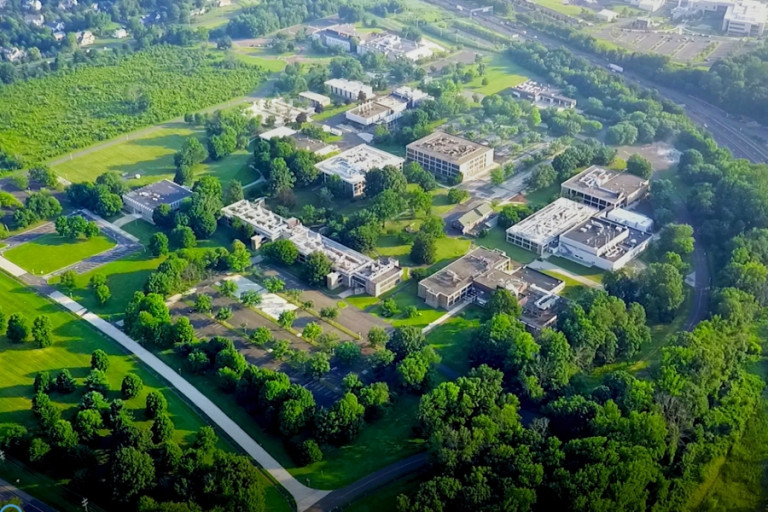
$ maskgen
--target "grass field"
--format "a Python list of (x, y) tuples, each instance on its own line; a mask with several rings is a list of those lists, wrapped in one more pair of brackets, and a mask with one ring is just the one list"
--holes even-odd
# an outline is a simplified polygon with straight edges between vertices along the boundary
[(512, 260), (522, 264), (527, 264), (533, 261), (537, 258), (536, 254), (511, 244), (506, 241), (506, 235), (505, 231), (498, 227), (489, 230), (486, 236), (477, 240), (476, 245), (503, 250)]
[(261, 66), (269, 72), (277, 73), (283, 71), (286, 66), (285, 60), (280, 59), (277, 55), (269, 53), (263, 49), (259, 48), (234, 47), (233, 50), (238, 59), (246, 63)]
[(105, 251), (116, 245), (114, 241), (102, 235), (97, 236), (90, 239), (79, 239), (75, 241), (62, 237), (57, 234), (48, 234), (32, 241), (13, 248), (4, 253), (4, 257), (10, 261), (20, 266), (32, 274), (47, 274), (58, 269), (63, 268), (94, 255)]
[[(142, 379), (145, 387), (140, 395), (126, 401), (126, 408), (131, 411), (138, 425), (148, 428), (152, 423), (144, 418), (145, 395), (152, 390), (161, 390), (167, 399), (169, 415), (176, 426), (175, 440), (183, 444), (190, 443), (201, 426), (207, 424), (200, 415), (160, 379), (132, 356), (123, 352), (119, 346), (53, 303), (37, 295), (5, 274), (0, 273), (0, 309), (7, 314), (20, 311), (30, 320), (41, 314), (47, 315), (53, 324), (54, 344), (42, 350), (32, 343), (14, 344), (0, 338), (0, 366), (3, 370), (0, 386), (0, 427), (17, 423), (34, 427), (35, 419), (31, 411), (32, 386), (36, 373), (43, 371), (55, 372), (66, 367), (81, 385), (90, 368), (90, 354), (99, 347), (110, 355), (110, 366), (107, 372), (110, 390), (105, 396), (110, 399), (119, 397), (120, 382), (127, 373), (137, 373)], [(54, 402), (61, 408), (66, 419), (75, 411), (84, 389), (80, 388), (72, 395), (53, 395)], [(39, 486), (29, 479), (30, 488), (21, 487), (46, 501), (57, 503), (61, 499), (58, 486), (49, 487)], [(288, 511), (291, 507), (273, 486), (268, 483), (267, 497), (270, 510)], [(227, 449), (233, 448), (222, 439), (220, 446)], [(5, 474), (6, 466), (0, 464), (0, 474)]]
[[(485, 75), (477, 77), (472, 81), (467, 84), (467, 87), (474, 92), (485, 95), (495, 94), (503, 90), (521, 83), (529, 79), (530, 72), (519, 66), (513, 62), (503, 54), (494, 54), (487, 64)], [(481, 84), (485, 77), (489, 82), (485, 85)]]
[(441, 355), (443, 364), (462, 374), (467, 373), (470, 368), (468, 356), (472, 337), (475, 329), (479, 327), (487, 313), (478, 306), (472, 305), (456, 316), (452, 317), (428, 333), (427, 338), (428, 343)]
[[(172, 179), (175, 173), (173, 156), (181, 147), (185, 139), (192, 136), (198, 137), (205, 145), (203, 130), (183, 123), (174, 123), (166, 127), (162, 127), (145, 135), (94, 151), (54, 166), (53, 170), (59, 175), (73, 182), (92, 181), (101, 173), (111, 170), (127, 176), (141, 175), (139, 179), (130, 179), (129, 185), (138, 186), (164, 179)], [(225, 186), (231, 179), (238, 179), (243, 185), (258, 178), (257, 174), (248, 168), (250, 152), (246, 150), (239, 150), (220, 161), (207, 162), (196, 167), (194, 176), (213, 175), (219, 178)]]
[(574, 274), (591, 280), (597, 283), (602, 283), (602, 279), (606, 272), (603, 270), (596, 267), (586, 267), (568, 259), (556, 256), (550, 256), (547, 260), (548, 262), (558, 266)]
[(567, 4), (562, 1), (564, 0), (534, 0), (534, 3), (553, 10), (565, 15), (570, 16), (578, 16), (581, 12), (582, 8), (576, 5)]
[[(448, 237), (444, 237), (436, 240), (436, 262), (455, 259), (466, 254), (471, 245), (471, 241), (463, 238)], [(410, 256), (411, 245), (402, 243), (395, 234), (390, 234), (380, 237), (375, 251), (382, 256), (391, 256), (400, 258), (406, 265), (415, 265)], [(388, 232), (398, 226), (398, 223), (388, 223)], [(413, 221), (406, 221), (406, 225), (413, 224)], [(420, 225), (420, 222), (416, 221), (414, 222)]]
[(559, 196), (560, 192), (560, 185), (554, 183), (553, 185), (536, 191), (526, 192), (525, 195), (526, 200), (532, 207), (543, 206), (550, 203), (555, 198)]
[[(395, 327), (408, 326), (424, 327), (446, 313), (427, 306), (425, 302), (417, 296), (417, 283), (411, 279), (402, 283), (395, 288), (379, 297), (374, 297), (367, 295), (359, 295), (346, 298), (345, 302), (374, 315), (380, 316), (380, 310), (378, 305), (381, 301), (392, 298), (402, 312), (393, 318), (380, 317), (386, 321), (392, 323)], [(418, 314), (412, 318), (404, 318), (402, 311), (409, 306), (415, 306)]]

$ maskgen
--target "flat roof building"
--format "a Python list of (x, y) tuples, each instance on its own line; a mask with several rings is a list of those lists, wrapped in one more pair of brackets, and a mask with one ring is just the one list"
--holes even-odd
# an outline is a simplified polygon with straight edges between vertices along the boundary
[(406, 160), (418, 162), (425, 169), (440, 177), (448, 179), (455, 179), (459, 176), (463, 180), (471, 180), (486, 172), (494, 165), (493, 156), (493, 148), (479, 144), (463, 138), (443, 132), (437, 131), (406, 146)]
[[(360, 56), (369, 53), (383, 54), (387, 59), (394, 60), (401, 58), (416, 62), (415, 61), (431, 57), (434, 53), (434, 46), (422, 41), (417, 42), (403, 38), (395, 34), (386, 32), (373, 35), (366, 40), (357, 45), (357, 52)], [(436, 49), (443, 49), (439, 47)]]
[(310, 91), (304, 91), (306, 92), (299, 93), (299, 97), (307, 100), (315, 108), (319, 106), (324, 107), (328, 107), (331, 103), (331, 99), (327, 96)]
[(483, 306), (487, 304), (493, 291), (500, 288), (507, 289), (515, 295), (523, 309), (521, 320), (534, 331), (552, 324), (556, 319), (556, 305), (560, 299), (555, 295), (564, 289), (565, 283), (560, 280), (515, 263), (506, 254), (499, 250), (478, 247), (441, 270), (419, 282), (418, 294), (429, 306), (440, 309), (451, 309), (466, 301), (471, 301)]
[(280, 126), (264, 132), (259, 134), (259, 138), (267, 141), (275, 138), (288, 137), (294, 135), (298, 131), (286, 126)]
[(419, 89), (406, 86), (401, 86), (392, 91), (391, 95), (397, 98), (399, 98), (407, 102), (409, 108), (414, 108), (424, 101), (434, 99), (429, 94)]
[(595, 267), (606, 270), (613, 271), (620, 269), (641, 252), (646, 249), (652, 237), (650, 233), (639, 231), (605, 218), (599, 218), (595, 217), (583, 222), (560, 236), (557, 254), (588, 267)]
[(356, 101), (360, 99), (361, 93), (366, 100), (374, 97), (375, 95), (371, 86), (365, 84), (359, 81), (353, 81), (345, 79), (336, 78), (325, 81), (324, 83), (329, 89), (332, 94), (351, 101)]
[(516, 224), (507, 229), (506, 234), (507, 242), (533, 252), (541, 256), (546, 252), (555, 250), (560, 235), (597, 214), (598, 210), (590, 206), (564, 198), (558, 199)]
[(124, 195), (123, 200), (124, 209), (134, 214), (140, 214), (143, 219), (154, 224), (152, 217), (155, 208), (162, 204), (167, 204), (174, 210), (178, 209), (183, 201), (192, 195), (191, 190), (186, 187), (177, 184), (169, 180), (161, 180), (161, 181), (147, 185)]
[(740, 2), (728, 6), (724, 15), (722, 26), (722, 30), (729, 35), (741, 37), (758, 37), (763, 35), (768, 17), (768, 5), (758, 1), (752, 0), (741, 0)]
[(617, 19), (620, 15), (616, 12), (608, 9), (603, 9), (597, 12), (596, 16), (602, 20), (608, 22), (612, 22)]
[(298, 117), (303, 114), (306, 118), (305, 121), (311, 121), (311, 117), (314, 113), (313, 109), (295, 106), (279, 98), (262, 98), (253, 102), (250, 107), (245, 110), (247, 114), (253, 116), (261, 116), (264, 121), (269, 117), (273, 117), (275, 121), (275, 126), (280, 126), (296, 122)]
[(366, 174), (372, 169), (390, 166), (401, 168), (404, 162), (402, 158), (364, 144), (360, 144), (326, 160), (320, 162), (315, 165), (317, 169), (327, 176), (337, 176), (344, 182), (352, 197), (358, 197), (364, 194)]
[(578, 102), (574, 99), (561, 95), (557, 90), (553, 89), (546, 85), (538, 83), (532, 80), (528, 80), (509, 89), (509, 91), (513, 96), (531, 101), (532, 102), (558, 106), (568, 108), (574, 108)]
[(326, 276), (326, 284), (330, 290), (342, 286), (377, 297), (392, 288), (402, 280), (402, 271), (397, 260), (386, 258), (375, 260), (363, 254), (353, 250), (308, 228), (295, 218), (285, 218), (270, 211), (264, 204), (264, 199), (253, 201), (244, 199), (222, 209), (223, 216), (231, 221), (237, 219), (252, 227), (256, 233), (252, 239), (252, 248), (257, 249), (265, 241), (273, 241), (279, 239), (287, 239), (294, 243), (299, 253), (299, 261), (303, 263), (311, 253), (320, 252), (326, 255), (332, 263), (332, 272)]
[(355, 40), (359, 40), (360, 36), (353, 24), (340, 24), (327, 27), (316, 32), (311, 35), (313, 39), (321, 41), (325, 45), (332, 48), (339, 47), (348, 52), (351, 51)]
[(345, 114), (346, 119), (357, 124), (365, 127), (376, 124), (390, 124), (401, 117), (408, 107), (408, 103), (392, 96), (384, 96), (364, 103), (347, 111)]
[(610, 170), (597, 166), (591, 166), (561, 184), (561, 195), (568, 198), (584, 203), (599, 209), (622, 207), (637, 201), (646, 195), (649, 189), (649, 180), (626, 172), (619, 172)]

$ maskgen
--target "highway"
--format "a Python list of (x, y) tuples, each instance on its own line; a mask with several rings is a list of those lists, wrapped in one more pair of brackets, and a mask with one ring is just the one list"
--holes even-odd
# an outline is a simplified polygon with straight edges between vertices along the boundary
[[(710, 131), (719, 145), (729, 149), (735, 157), (749, 160), (755, 163), (768, 163), (768, 147), (754, 140), (754, 135), (768, 141), (768, 129), (763, 127), (757, 128), (748, 127), (736, 119), (729, 118), (723, 110), (700, 99), (659, 84), (633, 73), (627, 67), (622, 75), (626, 81), (648, 89), (655, 90), (661, 95), (683, 107), (686, 113), (693, 122)], [(595, 65), (604, 68), (610, 62), (604, 58), (569, 46), (561, 40), (555, 38), (528, 27), (523, 31), (510, 26), (508, 21), (496, 15), (484, 13), (477, 13), (472, 17), (482, 21), (482, 25), (499, 33), (524, 39), (534, 34), (536, 41), (551, 49), (558, 49), (566, 46), (573, 54), (583, 58)], [(455, 11), (455, 4), (444, 0), (425, 0), (429, 3), (451, 11)]]

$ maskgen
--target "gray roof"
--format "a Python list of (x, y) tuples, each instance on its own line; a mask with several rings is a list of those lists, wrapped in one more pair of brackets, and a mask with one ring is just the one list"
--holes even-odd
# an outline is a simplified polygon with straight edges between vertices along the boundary
[(490, 203), (481, 203), (481, 204), (463, 214), (457, 221), (464, 227), (473, 226), (482, 221), (493, 214), (493, 209)]
[(177, 184), (169, 180), (164, 180), (150, 184), (128, 193), (125, 197), (134, 201), (146, 207), (153, 209), (162, 204), (172, 204), (191, 196), (192, 192), (187, 188)]
[(471, 252), (455, 261), (443, 269), (421, 281), (424, 286), (433, 293), (441, 293), (445, 295), (450, 295), (472, 283), (474, 279), (496, 268), (503, 261), (509, 262), (509, 258), (504, 252), (478, 247)]

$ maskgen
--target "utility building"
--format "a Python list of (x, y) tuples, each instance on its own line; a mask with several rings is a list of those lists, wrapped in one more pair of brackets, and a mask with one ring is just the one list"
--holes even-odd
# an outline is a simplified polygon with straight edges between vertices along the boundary
[(452, 180), (458, 177), (465, 181), (474, 179), (490, 170), (494, 165), (494, 149), (463, 138), (439, 131), (406, 145), (406, 157), (408, 161), (418, 162), (423, 168), (444, 179)]
[(584, 203), (599, 209), (623, 207), (644, 197), (649, 189), (649, 180), (626, 172), (617, 172), (597, 166), (592, 166), (562, 183), (561, 188), (561, 196)]

